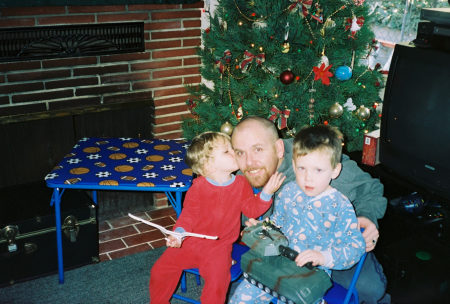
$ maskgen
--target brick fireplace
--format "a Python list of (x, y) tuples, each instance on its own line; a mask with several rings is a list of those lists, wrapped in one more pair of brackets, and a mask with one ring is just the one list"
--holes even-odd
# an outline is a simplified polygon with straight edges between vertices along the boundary
[[(182, 117), (190, 114), (184, 101), (189, 97), (185, 86), (200, 83), (201, 77), (199, 72), (200, 60), (196, 53), (196, 48), (201, 44), (201, 20), (204, 2), (170, 1), (166, 4), (162, 1), (127, 1), (135, 4), (93, 5), (55, 5), (56, 0), (38, 2), (52, 5), (36, 6), (35, 1), (23, 1), (30, 6), (19, 7), (15, 4), (10, 6), (0, 5), (0, 31), (10, 31), (14, 29), (84, 25), (143, 23), (143, 50), (139, 51), (94, 55), (73, 56), (11, 58), (0, 58), (0, 126), (26, 120), (27, 115), (57, 117), (86, 109), (95, 108), (97, 112), (118, 104), (132, 104), (140, 101), (152, 103), (152, 112), (145, 123), (150, 125), (151, 135), (157, 138), (178, 138), (182, 136), (181, 125)], [(162, 193), (156, 197), (156, 206), (163, 206), (167, 204)], [(109, 3), (100, 0), (91, 3)], [(128, 3), (125, 1), (111, 1), (115, 3)], [(68, 1), (64, 3), (77, 3), (77, 1)]]

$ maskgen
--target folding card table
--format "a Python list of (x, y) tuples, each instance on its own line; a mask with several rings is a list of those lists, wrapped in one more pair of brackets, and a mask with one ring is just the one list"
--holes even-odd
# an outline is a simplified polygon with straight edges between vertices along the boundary
[(45, 178), (47, 186), (53, 189), (50, 205), (55, 208), (58, 265), (59, 283), (64, 283), (63, 257), (61, 223), (61, 198), (65, 189), (79, 189), (92, 190), (93, 200), (97, 205), (97, 190), (118, 190), (164, 192), (176, 212), (177, 216), (181, 213), (182, 205), (182, 194), (188, 190), (192, 182), (192, 170), (183, 162), (188, 142), (183, 140), (120, 138), (82, 138), (64, 158)]

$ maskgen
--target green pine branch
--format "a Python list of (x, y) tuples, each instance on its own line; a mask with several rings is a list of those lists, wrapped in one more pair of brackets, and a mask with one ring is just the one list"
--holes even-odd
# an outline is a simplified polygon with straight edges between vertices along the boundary
[[(189, 139), (206, 130), (219, 130), (226, 121), (234, 125), (245, 116), (254, 115), (269, 117), (273, 114), (274, 107), (286, 112), (290, 111), (286, 128), (279, 129), (283, 137), (291, 136), (304, 125), (327, 123), (339, 127), (345, 136), (346, 148), (350, 151), (362, 149), (363, 134), (376, 128), (379, 118), (373, 105), (380, 102), (379, 94), (381, 75), (378, 71), (368, 70), (366, 58), (373, 43), (374, 36), (369, 25), (372, 21), (366, 5), (358, 6), (351, 1), (326, 0), (314, 1), (307, 16), (303, 17), (301, 8), (296, 11), (288, 8), (298, 2), (286, 0), (221, 0), (208, 30), (203, 33), (204, 47), (199, 53), (202, 59), (201, 74), (208, 84), (190, 88), (192, 109), (192, 117), (183, 120), (183, 135)], [(319, 80), (314, 80), (313, 68), (319, 66), (325, 54), (331, 66), (330, 70), (334, 75), (339, 66), (353, 66), (351, 79), (343, 81), (333, 76), (330, 80), (330, 85), (325, 85)], [(337, 117), (330, 116), (330, 110), (337, 103), (343, 106), (350, 97), (353, 102), (354, 110), (343, 108), (342, 114)], [(354, 32), (346, 28), (353, 17), (364, 17), (364, 23), (360, 29)], [(279, 76), (286, 71), (292, 72), (295, 78), (289, 83), (283, 83)], [(361, 105), (370, 111), (369, 117), (361, 116), (358, 111)], [(311, 16), (319, 16), (318, 3), (323, 15), (323, 23), (318, 22)], [(279, 116), (273, 122), (279, 124), (283, 119)]]

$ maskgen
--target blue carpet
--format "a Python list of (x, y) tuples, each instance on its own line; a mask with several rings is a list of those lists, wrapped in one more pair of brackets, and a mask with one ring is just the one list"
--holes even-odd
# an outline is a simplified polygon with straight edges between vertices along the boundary
[[(164, 247), (109, 261), (88, 265), (71, 270), (65, 271), (65, 284), (59, 284), (57, 274), (51, 275), (5, 287), (0, 289), (0, 304), (51, 304), (55, 303), (74, 304), (94, 303), (99, 304), (140, 304), (149, 303), (149, 296), (148, 287), (150, 270), (152, 265), (165, 249)], [(188, 277), (188, 296), (198, 300), (202, 286), (196, 286), (194, 278)], [(176, 304), (185, 303), (174, 299), (171, 303)]]

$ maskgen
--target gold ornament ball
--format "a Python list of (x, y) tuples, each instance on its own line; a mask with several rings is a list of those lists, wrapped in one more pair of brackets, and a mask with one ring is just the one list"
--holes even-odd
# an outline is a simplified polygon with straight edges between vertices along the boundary
[(336, 118), (340, 117), (343, 113), (343, 106), (336, 102), (336, 103), (332, 105), (329, 109), (329, 113), (330, 117), (335, 118)]
[(290, 50), (290, 46), (289, 42), (284, 42), (281, 47), (281, 52), (284, 53), (288, 53)]
[(221, 132), (227, 134), (231, 136), (233, 130), (233, 126), (227, 121), (221, 126), (220, 130)]
[(368, 119), (370, 116), (370, 109), (365, 107), (366, 106), (361, 105), (356, 112), (356, 113), (359, 118), (359, 119), (363, 120), (363, 121)]

